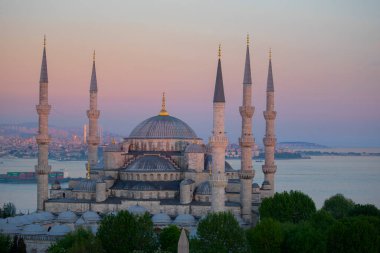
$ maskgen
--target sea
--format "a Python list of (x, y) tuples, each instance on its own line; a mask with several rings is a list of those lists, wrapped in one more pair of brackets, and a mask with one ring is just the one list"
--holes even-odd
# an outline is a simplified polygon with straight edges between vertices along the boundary
[[(352, 199), (355, 203), (366, 204), (373, 204), (380, 208), (380, 156), (314, 156), (308, 159), (276, 160), (277, 168), (277, 172), (275, 176), (275, 188), (276, 192), (280, 192), (294, 190), (302, 191), (311, 197), (314, 201), (318, 209), (322, 207), (325, 200), (333, 195), (340, 193), (346, 197)], [(0, 183), (0, 205), (9, 202), (14, 202), (18, 212), (26, 213), (35, 211), (36, 207), (36, 184), (8, 184)], [(5, 173), (9, 171), (34, 171), (34, 167), (37, 163), (36, 159), (3, 158), (0, 158), (0, 173)], [(49, 163), (54, 171), (63, 170), (71, 177), (85, 177), (85, 161), (60, 161), (50, 160)], [(380, 153), (380, 148), (354, 149), (346, 149), (324, 149), (320, 151), (333, 152), (357, 152)], [(264, 176), (261, 169), (263, 162), (259, 161), (254, 161), (255, 176), (253, 181), (261, 185), (263, 181)], [(240, 169), (240, 160), (227, 160), (235, 170)], [(62, 187), (67, 187), (67, 184), (62, 184)]]

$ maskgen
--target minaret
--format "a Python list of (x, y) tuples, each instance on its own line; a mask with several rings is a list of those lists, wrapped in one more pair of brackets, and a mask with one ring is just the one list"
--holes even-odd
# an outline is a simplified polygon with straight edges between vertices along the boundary
[(269, 196), (272, 196), (274, 193), (274, 175), (278, 167), (275, 165), (274, 156), (276, 141), (275, 131), (275, 127), (274, 123), (276, 116), (276, 111), (274, 111), (274, 88), (272, 72), (272, 62), (271, 64), (272, 53), (270, 49), (269, 54), (269, 63), (267, 83), (267, 90), (266, 92), (267, 96), (266, 111), (264, 111), (264, 117), (266, 121), (266, 132), (265, 136), (263, 140), (265, 147), (265, 163), (262, 167), (263, 172), (265, 176), (264, 177), (265, 181), (269, 182), (271, 188)]
[(225, 100), (223, 82), (221, 64), (221, 49), (219, 44), (219, 55), (217, 71), (214, 94), (213, 103), (213, 135), (209, 138), (209, 142), (212, 150), (212, 174), (210, 180), (212, 187), (211, 205), (213, 212), (220, 212), (225, 211), (225, 188), (227, 184), (227, 180), (225, 176), (225, 152), (228, 142), (228, 140), (225, 134), (224, 124), (225, 112)]
[(44, 211), (44, 203), (48, 198), (48, 174), (51, 170), (51, 167), (48, 163), (48, 146), (50, 142), (50, 137), (48, 133), (48, 117), (51, 107), (48, 103), (48, 77), (46, 55), (46, 38), (44, 35), (44, 44), (40, 78), (39, 104), (36, 107), (39, 118), (39, 125), (38, 134), (36, 137), (36, 141), (38, 145), (38, 163), (35, 167), (35, 171), (37, 175), (37, 211)]
[(95, 63), (95, 50), (93, 56), (93, 62), (91, 79), (90, 86), (90, 107), (87, 111), (87, 115), (89, 120), (89, 134), (87, 139), (88, 149), (88, 162), (91, 167), (97, 164), (98, 160), (98, 146), (100, 142), (98, 131), (98, 120), (100, 112), (97, 108), (97, 91), (98, 93), (97, 83)]
[(254, 144), (254, 138), (252, 132), (252, 117), (255, 109), (252, 105), (252, 89), (251, 72), (250, 65), (249, 42), (249, 37), (247, 34), (247, 43), (245, 65), (243, 84), (243, 105), (239, 107), (239, 109), (242, 119), (242, 128), (241, 137), (239, 138), (239, 142), (241, 149), (241, 169), (239, 174), (240, 182), (240, 193), (241, 213), (243, 220), (249, 223), (252, 221), (252, 180), (255, 174), (253, 169), (252, 160), (252, 151)]

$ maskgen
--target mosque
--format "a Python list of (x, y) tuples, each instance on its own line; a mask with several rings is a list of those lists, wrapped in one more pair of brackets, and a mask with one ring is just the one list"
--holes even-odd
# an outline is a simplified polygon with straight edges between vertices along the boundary
[(213, 127), (208, 143), (204, 143), (187, 123), (169, 114), (165, 105), (165, 94), (162, 98), (162, 108), (158, 115), (153, 116), (138, 124), (129, 135), (120, 143), (113, 142), (103, 149), (103, 162), (98, 162), (98, 148), (99, 144), (98, 121), (100, 114), (97, 103), (98, 88), (94, 54), (89, 92), (89, 109), (87, 113), (89, 121), (89, 131), (87, 139), (88, 149), (88, 161), (86, 167), (86, 178), (70, 181), (67, 188), (62, 188), (59, 182), (54, 183), (48, 190), (48, 177), (51, 167), (48, 163), (48, 146), (50, 139), (48, 132), (48, 117), (51, 107), (48, 102), (48, 78), (46, 48), (46, 43), (44, 42), (40, 81), (39, 103), (37, 109), (39, 120), (39, 130), (36, 139), (39, 147), (38, 162), (35, 169), (38, 176), (37, 197), (37, 212), (49, 212), (55, 214), (69, 211), (78, 214), (89, 212), (103, 214), (125, 210), (137, 213), (147, 211), (156, 219), (154, 224), (168, 225), (176, 220), (185, 224), (196, 224), (197, 220), (211, 212), (230, 211), (237, 217), (242, 226), (253, 226), (258, 218), (258, 208), (262, 198), (273, 195), (275, 186), (274, 175), (277, 168), (274, 161), (274, 152), (276, 140), (274, 126), (276, 115), (274, 108), (274, 89), (272, 73), (271, 53), (270, 51), (267, 84), (267, 102), (264, 117), (266, 121), (266, 133), (263, 140), (265, 147), (265, 164), (261, 167), (266, 177), (260, 187), (257, 183), (252, 184), (255, 173), (252, 162), (252, 151), (254, 144), (252, 129), (252, 119), (254, 112), (252, 101), (252, 86), (250, 62), (249, 41), (247, 36), (244, 76), (242, 85), (243, 99), (239, 109), (242, 119), (240, 143), (241, 153), (241, 170), (234, 170), (225, 160), (225, 152), (228, 142), (225, 132), (225, 99), (220, 46), (218, 56), (213, 102)]

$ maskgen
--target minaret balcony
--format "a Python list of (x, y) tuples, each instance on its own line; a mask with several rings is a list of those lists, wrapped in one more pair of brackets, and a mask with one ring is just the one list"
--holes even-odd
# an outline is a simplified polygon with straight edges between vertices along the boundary
[(51, 166), (49, 165), (36, 165), (35, 168), (35, 172), (40, 175), (45, 175), (51, 172)]
[(265, 120), (274, 120), (276, 117), (277, 112), (275, 111), (264, 111), (263, 113)]
[(228, 138), (225, 136), (212, 136), (209, 138), (209, 142), (211, 145), (211, 147), (227, 147), (228, 142)]
[(274, 137), (264, 137), (263, 140), (265, 146), (275, 146), (276, 144), (276, 138)]
[(87, 115), (89, 119), (98, 119), (100, 115), (100, 111), (98, 110), (87, 110)]
[(255, 138), (254, 140), (253, 136), (245, 136), (240, 138), (239, 139), (239, 143), (241, 147), (252, 147), (254, 146)]
[(36, 140), (37, 144), (48, 144), (50, 143), (51, 137), (49, 135), (45, 134), (39, 134), (36, 136)]
[(254, 170), (244, 171), (241, 170), (238, 174), (240, 179), (250, 179), (254, 178), (255, 172)]
[(275, 165), (263, 165), (262, 168), (263, 173), (266, 174), (274, 174), (277, 170), (277, 166)]
[(255, 107), (251, 106), (240, 106), (239, 109), (240, 113), (243, 118), (252, 118), (253, 115), (255, 110)]
[(98, 136), (88, 136), (87, 139), (87, 143), (90, 145), (98, 145), (100, 142), (100, 137)]
[(47, 104), (38, 104), (40, 105), (36, 105), (36, 109), (38, 114), (41, 115), (48, 115), (51, 109), (51, 105)]

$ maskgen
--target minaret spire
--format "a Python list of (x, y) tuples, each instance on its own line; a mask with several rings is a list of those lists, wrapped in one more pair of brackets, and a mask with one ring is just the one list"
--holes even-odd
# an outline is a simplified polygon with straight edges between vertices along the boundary
[(242, 124), (241, 137), (239, 138), (239, 142), (241, 149), (241, 169), (239, 173), (240, 183), (240, 201), (242, 209), (241, 210), (242, 218), (248, 223), (252, 223), (252, 180), (254, 176), (255, 172), (253, 169), (252, 158), (252, 152), (254, 144), (254, 138), (252, 132), (252, 119), (255, 109), (252, 105), (252, 87), (250, 63), (249, 44), (249, 35), (247, 35), (247, 41), (245, 65), (243, 83), (243, 97), (242, 106), (238, 107), (242, 118)]
[(225, 176), (225, 152), (228, 142), (228, 140), (225, 134), (224, 117), (225, 119), (225, 100), (223, 83), (221, 63), (221, 48), (219, 44), (218, 57), (218, 62), (217, 71), (214, 94), (213, 103), (213, 129), (212, 136), (208, 139), (212, 150), (212, 172), (210, 176), (210, 182), (212, 187), (212, 191), (211, 204), (213, 212), (220, 212), (225, 211), (225, 188), (227, 184), (227, 180)]
[[(263, 140), (265, 147), (265, 162), (262, 168), (264, 175), (264, 179), (265, 187), (262, 189), (268, 191), (266, 192), (263, 191), (264, 195), (273, 196), (275, 188), (274, 175), (277, 169), (274, 158), (275, 148), (276, 143), (275, 128), (275, 124), (276, 112), (274, 109), (274, 87), (272, 69), (272, 51), (270, 48), (269, 55), (268, 77), (267, 80), (267, 96), (266, 111), (264, 111), (264, 117), (266, 121), (266, 131), (265, 136)], [(269, 187), (267, 186), (269, 182)]]
[(38, 134), (36, 137), (36, 141), (38, 145), (38, 164), (34, 167), (37, 175), (37, 210), (40, 211), (44, 210), (44, 203), (48, 198), (48, 174), (51, 170), (51, 167), (48, 163), (48, 146), (50, 142), (50, 137), (48, 133), (48, 117), (51, 107), (48, 103), (48, 75), (47, 71), (46, 48), (46, 36), (44, 36), (42, 64), (41, 64), (40, 87), (39, 99), (39, 103), (36, 107), (39, 118), (39, 125)]
[[(87, 139), (88, 149), (88, 164), (86, 168), (87, 169), (91, 166), (96, 166), (98, 159), (98, 147), (100, 140), (98, 130), (98, 119), (100, 115), (100, 111), (97, 108), (97, 95), (98, 91), (97, 82), (95, 62), (95, 50), (93, 53), (93, 62), (91, 78), (90, 87), (90, 107), (87, 111), (87, 115), (89, 120), (89, 134)], [(88, 170), (88, 177), (90, 171)]]

